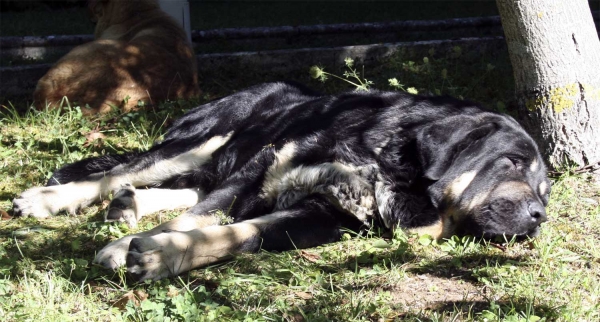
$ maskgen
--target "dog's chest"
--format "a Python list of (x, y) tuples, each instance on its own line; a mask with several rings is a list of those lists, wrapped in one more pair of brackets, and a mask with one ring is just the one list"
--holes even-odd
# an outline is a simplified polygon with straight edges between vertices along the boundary
[(319, 194), (324, 196), (332, 202), (335, 206), (352, 214), (365, 223), (369, 223), (377, 213), (377, 208), (374, 185), (379, 169), (376, 165), (353, 166), (339, 162), (330, 162), (313, 165), (294, 165), (279, 153), (275, 163), (267, 171), (260, 196), (270, 204), (274, 206), (274, 210), (286, 209), (311, 194)]

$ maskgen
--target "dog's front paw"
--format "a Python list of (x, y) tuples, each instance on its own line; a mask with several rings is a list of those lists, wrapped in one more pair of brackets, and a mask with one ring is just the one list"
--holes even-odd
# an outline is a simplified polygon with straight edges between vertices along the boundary
[(105, 218), (105, 221), (116, 221), (125, 222), (130, 227), (136, 227), (139, 219), (137, 212), (136, 196), (135, 189), (131, 184), (124, 184), (119, 190), (115, 192), (113, 199), (109, 205)]
[(182, 234), (179, 232), (168, 232), (145, 238), (136, 238), (131, 241), (126, 261), (128, 273), (134, 278), (141, 281), (149, 279), (156, 280), (167, 277), (175, 276), (184, 271), (190, 269), (188, 264), (184, 259), (186, 251), (179, 249), (170, 238), (178, 238), (172, 235)]
[(13, 211), (16, 216), (43, 218), (53, 215), (59, 212), (61, 209), (60, 205), (55, 202), (58, 196), (54, 188), (52, 187), (35, 187), (27, 190), (21, 193), (21, 195), (13, 200)]
[(137, 236), (131, 235), (117, 240), (110, 243), (98, 252), (94, 260), (94, 263), (99, 264), (107, 268), (114, 270), (126, 264), (126, 259), (130, 242)]

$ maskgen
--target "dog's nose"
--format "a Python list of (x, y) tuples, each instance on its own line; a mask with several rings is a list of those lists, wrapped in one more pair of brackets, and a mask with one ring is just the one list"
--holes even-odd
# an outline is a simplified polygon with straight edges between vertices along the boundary
[(528, 207), (529, 214), (530, 214), (533, 219), (536, 223), (536, 224), (540, 224), (546, 221), (547, 221), (547, 217), (544, 206), (537, 202), (531, 202)]

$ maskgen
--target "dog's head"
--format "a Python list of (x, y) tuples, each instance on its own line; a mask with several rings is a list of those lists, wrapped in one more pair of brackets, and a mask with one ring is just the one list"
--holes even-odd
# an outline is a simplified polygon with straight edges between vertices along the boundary
[(545, 209), (549, 197), (550, 185), (541, 156), (535, 143), (532, 139), (515, 120), (509, 117), (486, 112), (472, 115), (457, 115), (448, 117), (428, 125), (419, 132), (417, 142), (420, 160), (423, 167), (424, 177), (432, 183), (428, 188), (432, 203), (439, 209), (446, 225), (451, 227), (454, 233), (471, 235), (488, 238), (499, 236), (533, 237), (539, 234), (540, 224), (547, 220)]

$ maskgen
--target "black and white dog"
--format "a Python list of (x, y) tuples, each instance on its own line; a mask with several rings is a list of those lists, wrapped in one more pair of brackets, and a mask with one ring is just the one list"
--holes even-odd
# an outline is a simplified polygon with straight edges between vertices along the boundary
[[(505, 236), (533, 237), (538, 234), (540, 224), (546, 220), (545, 206), (550, 188), (545, 166), (534, 142), (515, 120), (507, 116), (487, 111), (471, 103), (445, 97), (425, 97), (396, 92), (354, 92), (338, 95), (321, 95), (299, 86), (286, 83), (271, 83), (256, 86), (193, 109), (174, 124), (163, 140), (148, 151), (86, 159), (66, 166), (56, 171), (47, 186), (29, 189), (13, 201), (15, 214), (43, 217), (65, 210), (72, 212), (115, 194), (106, 216), (108, 220), (120, 220), (134, 226), (144, 215), (161, 210), (189, 207), (187, 211), (177, 218), (148, 231), (124, 237), (109, 244), (96, 255), (96, 262), (113, 269), (123, 265), (137, 279), (160, 279), (225, 259), (236, 253), (313, 247), (339, 240), (342, 228), (358, 231), (375, 225), (388, 230), (398, 228), (442, 238), (458, 233), (484, 237)], [(219, 225), (218, 210), (233, 218), (233, 224)]]

